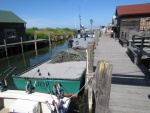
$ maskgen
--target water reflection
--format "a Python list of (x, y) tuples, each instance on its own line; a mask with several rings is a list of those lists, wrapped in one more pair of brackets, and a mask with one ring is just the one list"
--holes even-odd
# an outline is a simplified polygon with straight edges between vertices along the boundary
[[(18, 70), (14, 70), (11, 74), (10, 76), (8, 76), (7, 80), (9, 88), (10, 89), (16, 89), (16, 88), (12, 79), (12, 75), (18, 73), (23, 71), (24, 69), (29, 68), (39, 63), (51, 58), (51, 57), (57, 50), (64, 49), (68, 48), (68, 42), (66, 41), (62, 41), (60, 42), (52, 43), (51, 46), (48, 46), (44, 48), (36, 50), (36, 51), (34, 50), (26, 52), (16, 55), (10, 57), (2, 58), (0, 60), (0, 74), (4, 72), (4, 71), (10, 67), (14, 68), (15, 66), (17, 69)], [(87, 92), (83, 90), (84, 91), (80, 92), (79, 97), (76, 99), (72, 99), (71, 106), (70, 104), (69, 112), (67, 113), (88, 113), (88, 106), (87, 102), (88, 98), (87, 96)], [(82, 50), (81, 54), (86, 55), (84, 50), (83, 52)], [(3, 76), (3, 77), (7, 74), (1, 76)]]
[[(68, 48), (68, 43), (65, 41), (61, 41), (59, 42), (54, 43), (50, 46), (52, 47), (48, 46), (37, 50), (33, 50), (26, 52), (16, 55), (8, 57), (2, 58), (0, 58), (0, 74), (4, 72), (4, 71), (10, 67), (14, 68), (15, 67), (18, 69), (14, 71), (13, 71), (9, 77), (8, 75), (9, 86), (13, 86), (14, 84), (13, 85), (12, 75), (14, 75), (14, 74), (22, 72), (25, 69), (31, 67), (39, 63), (51, 58), (51, 57), (57, 50), (64, 49)], [(4, 76), (6, 75), (2, 75), (2, 77)]]
[(27, 64), (26, 65), (26, 60), (23, 52), (22, 55), (24, 63), (25, 68)]

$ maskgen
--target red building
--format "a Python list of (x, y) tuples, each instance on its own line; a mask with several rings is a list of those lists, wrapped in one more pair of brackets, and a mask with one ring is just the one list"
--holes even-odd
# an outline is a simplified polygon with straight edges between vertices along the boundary
[(118, 34), (118, 38), (121, 37), (121, 33), (124, 32), (128, 33), (127, 34), (127, 37), (130, 33), (142, 31), (145, 30), (145, 31), (150, 30), (150, 3), (145, 3), (147, 4), (135, 4), (131, 5), (117, 6), (116, 9), (116, 13), (115, 13), (117, 21)]

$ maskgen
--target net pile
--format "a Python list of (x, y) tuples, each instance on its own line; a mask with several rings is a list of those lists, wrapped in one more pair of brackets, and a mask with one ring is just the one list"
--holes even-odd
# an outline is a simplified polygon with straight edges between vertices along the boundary
[(86, 59), (84, 55), (80, 54), (80, 52), (78, 52), (70, 48), (65, 50), (60, 50), (55, 53), (51, 59), (50, 63), (59, 63), (73, 61), (85, 61)]

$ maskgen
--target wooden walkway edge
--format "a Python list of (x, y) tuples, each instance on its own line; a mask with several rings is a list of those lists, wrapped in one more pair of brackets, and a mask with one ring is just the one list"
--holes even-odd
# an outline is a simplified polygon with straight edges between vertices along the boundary
[(116, 41), (112, 38), (109, 36), (102, 35), (102, 37), (100, 37), (100, 39), (94, 53), (94, 66), (96, 66), (97, 62), (101, 60), (109, 61), (113, 64), (112, 77), (111, 89), (110, 98), (109, 109), (108, 113), (149, 113), (150, 111), (150, 81), (149, 77), (144, 74), (143, 72), (145, 72), (145, 68), (142, 67), (142, 65), (138, 66), (134, 64), (126, 53), (127, 52), (127, 48), (121, 46), (118, 41)]

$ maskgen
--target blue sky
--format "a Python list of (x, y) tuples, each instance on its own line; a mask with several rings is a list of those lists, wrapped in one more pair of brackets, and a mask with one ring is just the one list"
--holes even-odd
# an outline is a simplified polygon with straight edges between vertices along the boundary
[(66, 27), (71, 28), (79, 28), (79, 12), (82, 18), (82, 23), (86, 28), (90, 28), (90, 19), (93, 19), (93, 27), (97, 27), (103, 25), (107, 25), (111, 23), (112, 17), (115, 12), (116, 6), (123, 5), (133, 4), (148, 3), (149, 0), (0, 0), (0, 10), (5, 10), (14, 12), (17, 15), (27, 22), (27, 27), (29, 28), (33, 27), (44, 28), (46, 27), (57, 28), (57, 27), (62, 28)]

